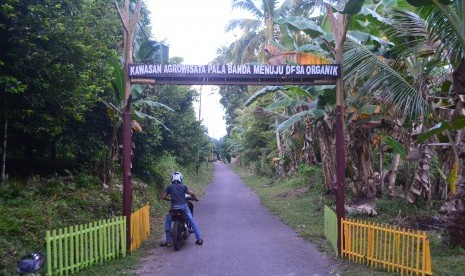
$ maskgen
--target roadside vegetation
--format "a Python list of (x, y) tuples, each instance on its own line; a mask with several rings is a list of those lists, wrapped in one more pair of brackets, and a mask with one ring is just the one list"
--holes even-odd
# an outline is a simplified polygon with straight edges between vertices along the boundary
[[(25, 255), (34, 251), (43, 251), (45, 231), (109, 218), (122, 215), (122, 128), (124, 101), (123, 27), (113, 1), (74, 0), (55, 1), (7, 0), (0, 3), (0, 147), (0, 275), (15, 275), (18, 261)], [(206, 128), (197, 118), (193, 105), (199, 94), (193, 87), (167, 85), (161, 86), (133, 85), (131, 89), (131, 167), (133, 198), (132, 212), (148, 203), (154, 217), (161, 215), (167, 206), (158, 199), (172, 172), (181, 171), (186, 177), (186, 181), (196, 189), (209, 182), (211, 168), (204, 165), (212, 160), (218, 141), (209, 137)], [(134, 62), (145, 62), (178, 64), (183, 62), (181, 57), (167, 57), (158, 42), (152, 37), (148, 10), (143, 6), (139, 19), (138, 32), (134, 40)], [(126, 1), (116, 1), (120, 6)]]
[[(339, 259), (324, 235), (324, 204), (335, 210), (335, 199), (334, 194), (325, 194), (323, 175), (319, 167), (303, 167), (291, 176), (281, 180), (268, 177), (259, 177), (239, 166), (231, 165), (234, 170), (259, 196), (262, 204), (268, 208), (272, 214), (280, 218), (283, 222), (291, 227), (302, 237), (313, 244), (336, 263), (338, 268), (332, 271), (341, 275), (396, 275), (396, 274), (374, 269), (343, 259)], [(430, 225), (431, 220), (416, 220), (415, 217), (436, 217), (437, 215), (434, 210), (425, 206), (417, 206), (407, 205), (400, 201), (396, 202), (381, 199), (376, 202), (376, 209), (380, 215), (375, 217), (365, 215), (353, 215), (349, 217), (357, 218), (367, 221), (403, 226), (416, 229), (424, 227), (430, 240), (433, 275), (448, 275), (461, 276), (465, 270), (465, 249), (448, 245), (447, 233), (441, 224)]]
[[(113, 181), (108, 189), (102, 191), (98, 179), (88, 174), (80, 173), (75, 175), (71, 174), (65, 177), (55, 176), (48, 178), (37, 176), (29, 178), (26, 182), (16, 181), (10, 181), (0, 189), (0, 212), (1, 216), (0, 225), (0, 275), (15, 275), (17, 266), (22, 257), (32, 252), (40, 252), (45, 253), (45, 231), (87, 223), (122, 215), (122, 186), (121, 179)], [(206, 165), (202, 164), (197, 174), (195, 168), (182, 167), (175, 163), (173, 158), (165, 158), (153, 168), (158, 170), (159, 180), (152, 177), (141, 179), (137, 178), (133, 179), (133, 211), (147, 204), (150, 204), (151, 226), (151, 234), (149, 240), (145, 242), (142, 248), (124, 258), (84, 270), (81, 275), (111, 275), (130, 274), (138, 263), (139, 257), (155, 246), (164, 232), (164, 217), (169, 207), (167, 203), (161, 200), (162, 191), (169, 183), (172, 171), (177, 170), (182, 172), (189, 187), (201, 195), (206, 184), (210, 182), (213, 170), (212, 164)]]
[[(364, 0), (328, 1), (239, 1), (232, 1), (232, 8), (249, 12), (252, 16), (231, 20), (227, 30), (242, 30), (242, 34), (235, 42), (219, 51), (215, 62), (219, 64), (230, 62), (261, 63), (277, 66), (323, 62), (342, 64), (343, 79), (336, 85), (226, 86), (220, 87), (229, 132), (221, 144), (221, 156), (227, 162), (233, 162), (255, 176), (262, 176), (269, 179), (256, 188), (271, 209), (288, 199), (293, 202), (282, 211), (284, 221), (294, 218), (299, 222), (288, 222), (304, 235), (318, 236), (318, 234), (306, 234), (305, 220), (313, 216), (293, 216), (291, 205), (307, 200), (315, 194), (331, 196), (337, 182), (336, 171), (342, 160), (335, 157), (344, 149), (344, 176), (346, 216), (363, 218), (408, 228), (428, 231), (432, 242), (433, 266), (438, 275), (461, 275), (465, 268), (463, 264), (465, 243), (465, 119), (464, 115), (465, 39), (465, 11), (463, 1)], [(312, 171), (319, 171), (318, 185), (298, 186), (305, 184), (295, 180), (295, 174)], [(344, 130), (343, 139), (336, 141), (336, 130)], [(309, 209), (303, 203), (300, 210), (305, 213)], [(323, 213), (323, 206), (312, 210)], [(348, 30), (342, 40), (338, 36)], [(445, 261), (448, 255), (453, 262)], [(356, 209), (363, 206), (361, 214)], [(335, 121), (342, 117), (344, 122)]]

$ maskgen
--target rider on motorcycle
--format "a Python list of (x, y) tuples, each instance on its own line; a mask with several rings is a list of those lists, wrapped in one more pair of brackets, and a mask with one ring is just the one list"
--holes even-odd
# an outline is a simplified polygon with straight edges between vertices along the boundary
[[(162, 196), (162, 200), (169, 200), (168, 196), (172, 197), (171, 198), (171, 208), (179, 209), (183, 210), (186, 214), (190, 225), (195, 233), (196, 239), (196, 244), (201, 245), (203, 244), (203, 240), (201, 236), (200, 232), (189, 208), (187, 200), (185, 196), (188, 193), (195, 201), (199, 201), (198, 200), (194, 192), (191, 191), (187, 186), (182, 183), (183, 178), (181, 173), (177, 172), (174, 172), (171, 179), (171, 185), (167, 187), (165, 191)], [(166, 239), (164, 244), (161, 245), (165, 246), (170, 247), (172, 243), (171, 229), (171, 225), (172, 219), (170, 212), (168, 212), (165, 222), (165, 227)]]

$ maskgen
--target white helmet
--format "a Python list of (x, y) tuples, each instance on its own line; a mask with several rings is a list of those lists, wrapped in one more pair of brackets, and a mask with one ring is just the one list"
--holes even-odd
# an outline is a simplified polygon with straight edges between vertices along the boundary
[(172, 183), (177, 182), (182, 183), (183, 179), (183, 178), (182, 174), (178, 172), (174, 172), (172, 176), (171, 181)]

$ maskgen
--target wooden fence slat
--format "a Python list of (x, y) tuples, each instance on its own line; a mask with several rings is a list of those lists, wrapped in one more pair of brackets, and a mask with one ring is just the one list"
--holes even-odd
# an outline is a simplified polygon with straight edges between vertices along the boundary
[(63, 257), (64, 261), (64, 267), (69, 267), (69, 254), (70, 254), (67, 240), (68, 240), (70, 233), (69, 229), (70, 228), (66, 227), (64, 229), (64, 239), (62, 243), (63, 243), (64, 247), (64, 253)]
[(56, 230), (53, 230), (52, 234), (53, 238), (53, 268), (57, 268), (58, 266), (57, 249), (57, 244), (56, 239), (57, 233), (56, 235)]
[(47, 268), (47, 275), (51, 275), (52, 268), (51, 263), (52, 265), (51, 258), (51, 237), (50, 232), (48, 229), (46, 232), (46, 239), (45, 237), (46, 243), (46, 250), (47, 256), (46, 260), (47, 264), (46, 270)]
[(45, 236), (47, 255), (47, 262), (46, 275), (66, 275), (71, 274), (91, 265), (119, 257), (124, 257), (126, 248), (125, 241), (122, 237), (125, 231), (126, 217), (119, 217), (111, 219), (57, 229), (50, 231), (46, 231), (46, 238)]
[(380, 268), (404, 275), (404, 273), (408, 275), (418, 274), (425, 275), (432, 275), (429, 241), (425, 231), (416, 231), (395, 226), (389, 225), (384, 226), (376, 223), (366, 222), (356, 219), (342, 219), (341, 239), (342, 249), (342, 257), (348, 258), (351, 261), (362, 263), (375, 268)]
[(116, 256), (119, 256), (120, 252), (120, 239), (121, 234), (119, 230), (119, 220), (120, 219), (116, 218), (116, 223), (115, 228), (116, 234), (115, 236)]
[(423, 243), (422, 252), (422, 275), (427, 275), (425, 274), (426, 266), (426, 257), (425, 246), (425, 242), (424, 242), (426, 239), (426, 233), (423, 233), (422, 239)]
[(132, 251), (140, 247), (143, 241), (147, 239), (150, 233), (149, 205), (147, 205), (137, 210), (131, 214), (131, 226), (130, 224), (131, 232), (131, 243), (130, 250)]
[(121, 238), (121, 242), (122, 246), (123, 258), (126, 254), (127, 243), (126, 232), (127, 222), (125, 219), (124, 221), (120, 226), (120, 233), (122, 233)]
[(94, 254), (93, 264), (97, 264), (99, 261), (99, 249), (98, 228), (98, 222), (93, 222), (93, 236), (94, 246), (93, 250)]

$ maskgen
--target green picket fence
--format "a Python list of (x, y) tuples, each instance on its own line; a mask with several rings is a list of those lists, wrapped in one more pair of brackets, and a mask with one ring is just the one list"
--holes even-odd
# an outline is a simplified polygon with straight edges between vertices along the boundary
[(47, 275), (56, 275), (71, 274), (91, 265), (126, 256), (126, 218), (122, 216), (110, 219), (98, 221), (83, 225), (72, 226), (51, 231), (46, 231), (47, 269)]
[(324, 210), (324, 233), (326, 238), (331, 244), (337, 256), (338, 253), (337, 244), (338, 235), (337, 216), (334, 211), (329, 208), (329, 207), (325, 205)]

